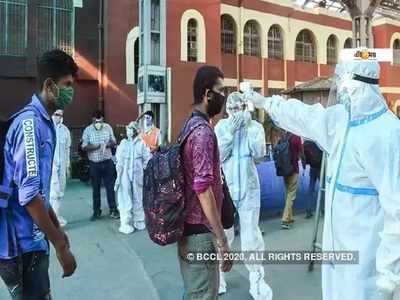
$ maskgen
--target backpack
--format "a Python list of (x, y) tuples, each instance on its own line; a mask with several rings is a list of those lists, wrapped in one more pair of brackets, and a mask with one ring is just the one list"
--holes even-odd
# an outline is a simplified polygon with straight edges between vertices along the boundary
[(177, 242), (182, 237), (184, 228), (184, 223), (186, 215), (186, 196), (185, 191), (186, 185), (184, 172), (182, 151), (184, 142), (194, 129), (204, 124), (192, 125), (184, 136), (182, 134), (188, 122), (187, 120), (176, 143), (161, 149), (153, 153), (153, 157), (149, 161), (144, 171), (143, 190), (143, 205), (145, 216), (145, 221), (150, 239), (157, 244), (163, 246)]
[(281, 138), (277, 145), (273, 148), (273, 157), (275, 162), (276, 172), (277, 176), (285, 176), (283, 177), (289, 176), (293, 174), (294, 170), (291, 157), (290, 144), (290, 135), (286, 135), (285, 137)]
[(304, 152), (306, 160), (306, 164), (310, 165), (312, 168), (319, 169), (321, 168), (323, 153), (314, 142), (310, 141), (305, 141), (304, 144)]

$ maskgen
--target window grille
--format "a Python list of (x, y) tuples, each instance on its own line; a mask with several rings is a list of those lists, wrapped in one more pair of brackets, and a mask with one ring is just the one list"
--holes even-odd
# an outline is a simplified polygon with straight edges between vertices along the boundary
[(281, 32), (280, 27), (275, 25), (270, 28), (270, 29), (268, 33), (268, 58), (273, 59), (277, 59), (282, 60), (283, 58), (283, 40)]
[(250, 21), (245, 25), (244, 32), (244, 53), (245, 55), (254, 56), (260, 56), (260, 37), (258, 31), (257, 24), (254, 22)]
[(328, 38), (327, 45), (327, 64), (330, 65), (336, 65), (337, 63), (337, 40), (335, 36), (333, 35), (332, 35)]
[(296, 61), (315, 63), (316, 61), (316, 54), (314, 41), (312, 35), (309, 31), (305, 30), (302, 30), (297, 37), (296, 42), (296, 54), (295, 52)]
[(223, 53), (230, 54), (236, 54), (236, 46), (235, 27), (234, 22), (230, 17), (226, 16), (222, 16), (221, 23), (221, 50)]
[(74, 28), (74, 9), (72, 0), (40, 0), (38, 7), (38, 19), (37, 42), (37, 46), (40, 53), (56, 48), (64, 51), (73, 56)]
[(27, 40), (27, 0), (0, 0), (0, 55), (23, 56), (26, 54)]
[(396, 65), (400, 65), (400, 39), (396, 39), (393, 44), (393, 63)]
[(197, 45), (197, 21), (194, 19), (190, 19), (188, 23), (187, 32), (187, 52), (188, 50), (187, 57), (188, 61), (196, 62), (197, 60), (197, 50), (198, 52)]

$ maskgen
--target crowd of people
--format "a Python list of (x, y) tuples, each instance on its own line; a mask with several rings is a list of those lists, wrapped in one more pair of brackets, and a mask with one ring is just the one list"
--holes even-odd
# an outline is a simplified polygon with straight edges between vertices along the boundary
[[(186, 299), (217, 299), (219, 294), (227, 293), (228, 284), (223, 274), (231, 270), (233, 263), (230, 259), (192, 263), (187, 255), (196, 252), (229, 254), (236, 234), (234, 228), (224, 229), (221, 218), (225, 197), (221, 178), (223, 172), (230, 196), (237, 211), (242, 251), (265, 251), (265, 242), (259, 226), (260, 212), (260, 181), (256, 165), (266, 157), (266, 138), (263, 126), (252, 118), (253, 106), (265, 110), (281, 131), (273, 151), (277, 174), (283, 177), (286, 194), (281, 229), (291, 229), (294, 221), (293, 204), (296, 198), (300, 168), (310, 166), (309, 196), (306, 207), (306, 218), (311, 218), (315, 203), (316, 185), (321, 173), (323, 150), (326, 154), (327, 166), (323, 251), (359, 251), (359, 265), (325, 264), (322, 269), (323, 300), (393, 300), (393, 294), (400, 284), (400, 164), (399, 148), (400, 125), (387, 106), (378, 88), (379, 66), (377, 62), (352, 62), (336, 66), (336, 89), (332, 89), (329, 108), (319, 104), (309, 105), (294, 99), (287, 100), (279, 96), (265, 97), (251, 90), (224, 95), (223, 73), (217, 67), (204, 66), (199, 69), (193, 83), (193, 111), (180, 133), (185, 139), (181, 149), (184, 175), (186, 179), (184, 229), (177, 248)], [(70, 242), (63, 228), (67, 222), (60, 209), (70, 171), (71, 134), (63, 122), (63, 110), (73, 99), (73, 85), (78, 69), (73, 59), (63, 51), (54, 50), (44, 54), (38, 62), (38, 90), (32, 97), (32, 101), (8, 122), (4, 143), (4, 165), (0, 184), (0, 274), (14, 300), (51, 300), (49, 270), (49, 242), (53, 245), (65, 277), (71, 276), (77, 267), (74, 255), (70, 252)], [(101, 186), (105, 185), (110, 218), (120, 219), (119, 233), (128, 234), (146, 228), (143, 200), (143, 181), (145, 168), (161, 145), (161, 132), (154, 124), (154, 114), (149, 111), (127, 125), (125, 137), (118, 145), (111, 126), (107, 124), (101, 111), (97, 111), (82, 137), (82, 149), (88, 154), (93, 202), (92, 222), (101, 218)], [(246, 264), (249, 274), (250, 294), (254, 300), (271, 300), (274, 292), (266, 281), (264, 267), (260, 264)], [(225, 106), (228, 116), (213, 125), (212, 119), (220, 114)]]

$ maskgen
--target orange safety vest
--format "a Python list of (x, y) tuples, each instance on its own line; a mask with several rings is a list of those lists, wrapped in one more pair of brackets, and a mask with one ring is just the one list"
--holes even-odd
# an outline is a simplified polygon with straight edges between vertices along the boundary
[(157, 142), (160, 131), (160, 129), (153, 127), (149, 133), (142, 133), (142, 138), (144, 142), (150, 149), (152, 151), (156, 150), (158, 148), (158, 144)]

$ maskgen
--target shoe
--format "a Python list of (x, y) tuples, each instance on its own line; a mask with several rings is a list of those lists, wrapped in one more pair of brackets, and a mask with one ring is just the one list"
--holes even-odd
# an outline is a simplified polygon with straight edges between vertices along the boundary
[(220, 280), (218, 294), (221, 295), (226, 294), (227, 290), (227, 285), (225, 279), (224, 274), (220, 274)]
[(110, 218), (115, 219), (120, 219), (120, 215), (118, 210), (113, 210), (111, 211), (110, 212)]
[(288, 230), (292, 228), (290, 227), (292, 227), (290, 223), (286, 223), (282, 222), (281, 225), (281, 229), (283, 229)]
[(219, 288), (218, 295), (221, 295), (226, 294), (227, 290), (226, 291), (226, 286), (220, 285)]
[(135, 230), (132, 226), (128, 225), (121, 225), (119, 228), (119, 232), (123, 234), (130, 234), (134, 232)]
[(134, 228), (140, 231), (145, 230), (146, 228), (145, 223), (143, 222), (134, 222)]
[(250, 294), (254, 300), (272, 300), (273, 298), (273, 292), (269, 285), (262, 280), (261, 280), (257, 283), (259, 284), (252, 284), (250, 290)]
[(95, 221), (100, 219), (101, 217), (101, 213), (94, 213), (90, 219), (90, 221)]
[(313, 217), (313, 213), (311, 211), (307, 211), (305, 217), (307, 219), (311, 219), (309, 218)]

